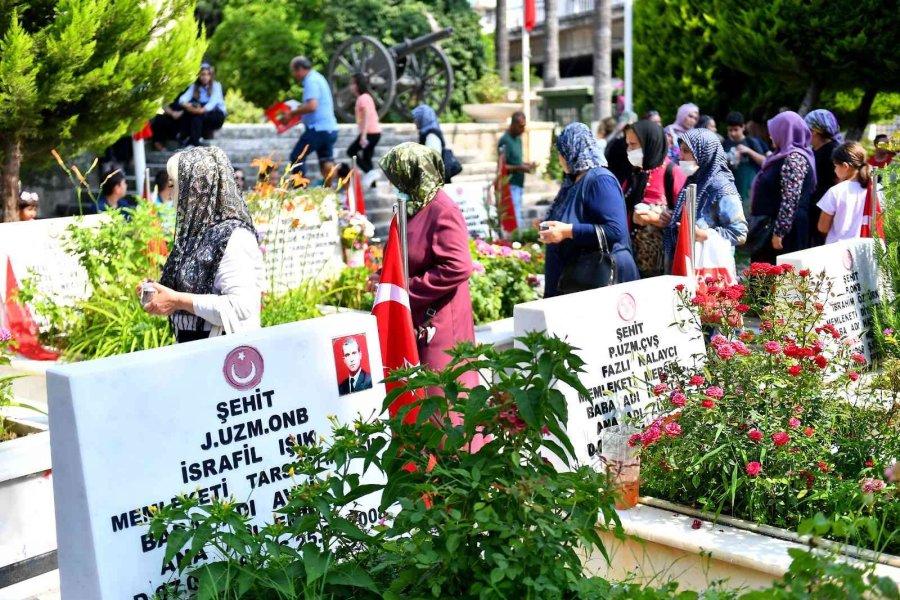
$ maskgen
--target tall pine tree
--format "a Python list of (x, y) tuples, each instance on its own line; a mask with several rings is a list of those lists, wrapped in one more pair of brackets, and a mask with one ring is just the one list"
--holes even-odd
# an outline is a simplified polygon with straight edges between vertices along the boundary
[(64, 155), (107, 146), (120, 137), (138, 131), (161, 104), (185, 88), (196, 75), (207, 42), (197, 35), (193, 0), (4, 0), (0, 0), (0, 197), (5, 221), (16, 220), (20, 169), (24, 160), (37, 165), (51, 159), (50, 150), (57, 147)]

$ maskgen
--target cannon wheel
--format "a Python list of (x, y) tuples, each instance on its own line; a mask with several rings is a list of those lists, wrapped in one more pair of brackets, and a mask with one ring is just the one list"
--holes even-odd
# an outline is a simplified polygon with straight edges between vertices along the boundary
[(355, 122), (355, 98), (350, 90), (350, 81), (353, 74), (359, 72), (365, 74), (368, 78), (372, 97), (380, 118), (384, 117), (391, 107), (395, 94), (396, 78), (393, 59), (388, 49), (379, 41), (369, 36), (356, 36), (347, 40), (338, 47), (328, 66), (328, 77), (334, 100), (336, 115), (344, 122)]
[(454, 86), (453, 72), (448, 57), (440, 47), (430, 45), (398, 61), (398, 70), (397, 91), (394, 101), (394, 109), (406, 120), (412, 120), (412, 110), (420, 104), (428, 104), (439, 114), (445, 110), (449, 102)]

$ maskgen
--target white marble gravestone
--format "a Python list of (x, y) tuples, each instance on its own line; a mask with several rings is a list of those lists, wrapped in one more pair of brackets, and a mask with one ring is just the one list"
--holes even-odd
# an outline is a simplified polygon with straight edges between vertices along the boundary
[[(42, 295), (64, 305), (70, 305), (77, 301), (86, 299), (90, 292), (87, 274), (74, 255), (67, 254), (63, 248), (67, 233), (65, 229), (76, 222), (85, 227), (97, 227), (107, 218), (103, 215), (91, 215), (83, 217), (59, 218), (0, 224), (0, 296), (0, 312), (6, 299), (7, 261), (11, 263), (14, 274), (20, 287), (23, 281), (34, 274), (37, 278), (37, 288)], [(38, 325), (43, 325), (47, 322), (38, 314), (33, 314)]]
[(303, 282), (310, 279), (326, 278), (339, 272), (343, 265), (338, 221), (334, 219), (308, 223), (297, 217), (292, 213), (287, 212), (277, 216), (274, 220), (264, 223), (257, 223), (257, 230), (262, 238), (261, 246), (264, 258), (267, 290), (277, 293), (300, 287)]
[(826, 306), (821, 320), (835, 326), (843, 336), (855, 340), (855, 351), (862, 353), (870, 362), (873, 356), (874, 344), (871, 328), (871, 306), (880, 302), (881, 292), (879, 284), (878, 268), (873, 251), (873, 239), (856, 239), (843, 241), (801, 251), (781, 255), (778, 259), (778, 264), (790, 264), (798, 270), (808, 269), (815, 274), (824, 272), (832, 284), (830, 296), (822, 301)]
[(485, 197), (490, 182), (467, 182), (463, 183), (452, 183), (445, 185), (443, 189), (459, 207), (465, 220), (470, 237), (485, 239), (490, 237), (490, 232)]
[(532, 331), (542, 331), (559, 336), (578, 349), (578, 354), (586, 363), (580, 379), (591, 395), (582, 398), (568, 385), (560, 384), (567, 399), (569, 414), (568, 433), (577, 453), (575, 457), (582, 465), (596, 462), (601, 429), (619, 424), (627, 414), (629, 419), (646, 420), (653, 412), (651, 405), (653, 399), (641, 381), (655, 382), (668, 363), (677, 362), (686, 366), (694, 364), (695, 358), (706, 351), (698, 327), (688, 325), (689, 312), (677, 304), (676, 285), (688, 283), (686, 278), (665, 276), (517, 305), (514, 316), (515, 335), (520, 336)]
[[(283, 505), (291, 482), (281, 467), (292, 459), (288, 435), (305, 445), (330, 432), (329, 414), (343, 422), (380, 412), (384, 391), (381, 381), (382, 365), (375, 317), (367, 315), (344, 314), (230, 336), (54, 368), (48, 372), (51, 441), (61, 586), (64, 600), (148, 600), (162, 583), (179, 579), (173, 564), (163, 565), (164, 548), (146, 534), (150, 507), (167, 505), (181, 492), (199, 495), (201, 502), (233, 496), (261, 526), (282, 517), (273, 512)], [(357, 383), (358, 392), (340, 394), (341, 382), (348, 375), (342, 353), (347, 336), (354, 336), (363, 352), (362, 368), (373, 376), (368, 388)]]

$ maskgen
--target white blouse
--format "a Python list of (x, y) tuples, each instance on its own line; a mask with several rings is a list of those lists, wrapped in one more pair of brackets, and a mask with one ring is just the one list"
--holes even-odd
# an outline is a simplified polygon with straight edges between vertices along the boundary
[(255, 235), (247, 229), (236, 229), (232, 234), (227, 244), (214, 279), (212, 294), (195, 295), (193, 302), (194, 313), (207, 322), (204, 329), (222, 328), (227, 320), (240, 330), (256, 329), (260, 327), (261, 298), (265, 279), (262, 253)]

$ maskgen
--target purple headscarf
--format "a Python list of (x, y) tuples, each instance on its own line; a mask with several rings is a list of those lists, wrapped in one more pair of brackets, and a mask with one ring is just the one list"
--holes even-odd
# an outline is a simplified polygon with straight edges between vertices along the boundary
[(844, 143), (844, 139), (840, 132), (839, 124), (835, 116), (831, 111), (824, 109), (817, 109), (808, 113), (805, 117), (805, 122), (811, 130), (817, 130), (825, 135), (839, 144)]
[(699, 108), (696, 104), (688, 103), (680, 106), (677, 112), (675, 122), (669, 125), (667, 128), (678, 133), (685, 133), (688, 129), (684, 126), (684, 122), (691, 112), (697, 112), (699, 117)]
[(779, 161), (787, 157), (790, 153), (797, 152), (805, 157), (810, 167), (809, 175), (812, 179), (812, 186), (816, 186), (815, 160), (811, 147), (811, 132), (805, 121), (797, 112), (787, 111), (778, 114), (767, 122), (768, 132), (773, 142), (777, 148), (777, 152), (769, 156), (764, 162), (753, 183), (751, 197), (755, 200), (756, 192), (760, 178), (765, 171)]

